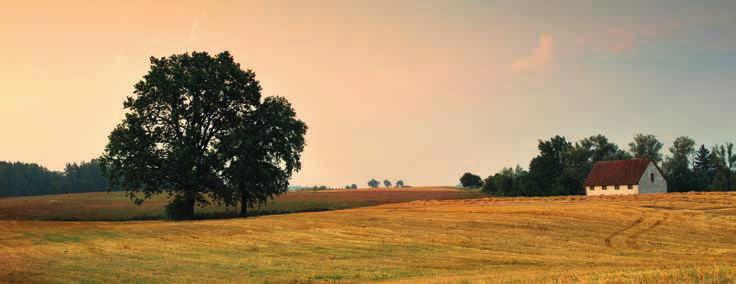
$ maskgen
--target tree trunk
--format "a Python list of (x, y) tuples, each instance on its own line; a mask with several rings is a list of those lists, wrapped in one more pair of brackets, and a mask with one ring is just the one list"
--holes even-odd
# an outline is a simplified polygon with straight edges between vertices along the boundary
[(241, 189), (241, 204), (240, 217), (245, 218), (247, 217), (247, 209), (248, 205), (247, 204), (246, 191), (243, 187), (243, 189)]
[(193, 219), (194, 217), (194, 211), (195, 201), (193, 193), (185, 193), (184, 196), (184, 200), (186, 208), (184, 210), (184, 217), (187, 219)]

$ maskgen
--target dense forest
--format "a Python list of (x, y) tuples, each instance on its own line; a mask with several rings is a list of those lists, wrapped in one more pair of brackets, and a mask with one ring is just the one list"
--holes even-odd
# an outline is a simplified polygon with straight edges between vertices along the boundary
[(36, 164), (30, 164), (18, 162), (6, 162), (0, 161), (0, 197), (17, 196), (43, 195), (48, 194), (70, 193), (104, 191), (109, 188), (107, 179), (103, 176), (98, 163), (95, 159), (88, 162), (67, 164), (64, 170), (61, 172), (49, 170)]
[(694, 140), (688, 137), (677, 137), (668, 149), (669, 153), (663, 156), (662, 152), (663, 144), (653, 135), (637, 134), (629, 145), (628, 151), (624, 150), (603, 135), (590, 136), (574, 143), (561, 136), (556, 136), (538, 143), (539, 154), (531, 160), (528, 171), (517, 165), (515, 168), (505, 168), (481, 181), (479, 176), (467, 172), (459, 179), (464, 187), (481, 187), (483, 191), (493, 195), (508, 196), (532, 196), (577, 195), (585, 194), (583, 186), (585, 179), (595, 163), (601, 161), (640, 158), (650, 159), (659, 165), (668, 181), (668, 192), (705, 191), (730, 191), (736, 188), (734, 177), (734, 167), (736, 163), (736, 155), (734, 151), (734, 144), (730, 142), (710, 147), (703, 145), (698, 146)]

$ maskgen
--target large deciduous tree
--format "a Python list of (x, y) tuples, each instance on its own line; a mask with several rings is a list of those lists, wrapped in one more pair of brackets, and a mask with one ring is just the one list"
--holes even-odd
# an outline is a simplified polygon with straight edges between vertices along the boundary
[[(135, 86), (134, 95), (127, 98), (124, 104), (126, 112), (124, 120), (113, 130), (101, 161), (104, 173), (109, 178), (111, 185), (119, 187), (138, 203), (155, 194), (166, 192), (173, 198), (167, 209), (183, 218), (193, 218), (195, 204), (206, 204), (212, 201), (232, 204), (240, 185), (236, 183), (247, 176), (258, 181), (258, 185), (251, 188), (255, 195), (263, 196), (260, 191), (267, 187), (281, 189), (293, 170), (298, 170), (299, 166), (292, 157), (282, 158), (282, 146), (300, 152), (304, 140), (289, 140), (286, 145), (276, 146), (267, 143), (281, 143), (268, 136), (279, 131), (265, 132), (282, 118), (268, 119), (264, 109), (284, 107), (285, 100), (276, 98), (261, 103), (261, 88), (252, 71), (244, 71), (227, 51), (213, 56), (205, 52), (194, 52), (161, 58), (152, 58), (149, 72)], [(233, 173), (243, 167), (244, 159), (253, 171), (243, 171), (237, 176)], [(291, 162), (286, 166), (281, 166), (279, 160)], [(245, 150), (254, 152), (245, 155)]]
[(640, 134), (635, 135), (633, 142), (629, 143), (630, 151), (636, 158), (644, 158), (649, 159), (655, 162), (655, 163), (659, 163), (662, 159), (661, 149), (663, 145), (655, 136), (650, 134), (646, 135), (640, 133)]
[(695, 141), (688, 137), (682, 136), (675, 139), (672, 146), (669, 149), (671, 156), (668, 156), (663, 164), (663, 168), (668, 180), (668, 191), (681, 192), (692, 190), (696, 186), (693, 181), (694, 177), (693, 172), (690, 168), (692, 155), (693, 157)]
[(228, 184), (235, 187), (236, 191), (224, 191), (227, 195), (220, 198), (232, 205), (238, 200), (241, 206), (240, 217), (247, 217), (247, 207), (263, 204), (275, 196), (288, 191), (288, 180), (294, 172), (301, 169), (301, 154), (305, 145), (306, 124), (296, 118), (296, 114), (290, 103), (284, 97), (268, 97), (257, 108), (255, 112), (242, 119), (245, 123), (239, 128), (226, 141), (226, 151), (231, 151), (232, 160), (225, 171), (225, 176)]
[(533, 183), (532, 190), (534, 195), (555, 195), (580, 194), (578, 188), (583, 188), (579, 185), (575, 185), (574, 179), (569, 175), (564, 172), (566, 162), (565, 160), (567, 153), (572, 146), (564, 137), (559, 135), (551, 138), (549, 141), (539, 141), (538, 147), (540, 154), (531, 160), (529, 170), (530, 178)]
[(565, 165), (564, 175), (565, 174), (573, 178), (579, 183), (581, 187), (578, 191), (582, 193), (582, 184), (595, 163), (600, 161), (619, 160), (630, 159), (631, 155), (621, 149), (614, 143), (610, 142), (606, 136), (600, 134), (585, 138), (573, 144), (564, 155)]

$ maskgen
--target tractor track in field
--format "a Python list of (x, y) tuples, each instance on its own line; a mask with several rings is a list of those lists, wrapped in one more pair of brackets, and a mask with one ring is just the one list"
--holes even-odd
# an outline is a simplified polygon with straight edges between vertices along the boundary
[(658, 220), (649, 226), (644, 229), (633, 234), (626, 240), (627, 245), (631, 248), (636, 249), (640, 249), (640, 247), (637, 242), (637, 241), (641, 235), (645, 233), (654, 229), (659, 226), (663, 223), (667, 221), (669, 217), (669, 215), (665, 215), (663, 218)]
[(612, 233), (612, 234), (605, 238), (605, 243), (607, 247), (613, 248), (612, 241), (612, 239), (629, 230), (635, 227), (640, 224), (644, 221), (644, 217), (642, 216), (641, 216), (631, 224), (630, 224), (623, 228), (619, 230)]
[[(641, 235), (650, 231), (660, 226), (669, 219), (669, 215), (666, 215), (662, 218), (657, 220), (653, 223), (643, 229), (637, 231), (632, 234), (626, 238), (625, 242), (627, 247), (633, 249), (641, 249), (637, 241)], [(632, 223), (628, 225), (621, 229), (614, 232), (605, 238), (605, 242), (606, 246), (610, 248), (614, 248), (613, 239), (616, 238), (629, 231), (631, 231), (645, 223), (647, 216), (642, 215)]]

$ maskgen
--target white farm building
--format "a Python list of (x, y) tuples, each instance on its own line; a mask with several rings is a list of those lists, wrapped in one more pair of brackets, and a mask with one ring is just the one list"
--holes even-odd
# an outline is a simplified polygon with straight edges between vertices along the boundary
[(655, 163), (648, 159), (633, 159), (631, 160), (622, 160), (597, 162), (594, 166), (586, 179), (584, 184), (586, 195), (592, 196), (597, 195), (640, 194), (651, 193), (663, 193), (667, 192), (667, 182), (661, 170)]

